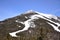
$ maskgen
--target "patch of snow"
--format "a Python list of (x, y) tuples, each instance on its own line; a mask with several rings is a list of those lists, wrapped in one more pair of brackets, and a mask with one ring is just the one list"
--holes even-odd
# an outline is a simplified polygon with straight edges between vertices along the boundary
[(17, 22), (18, 22), (18, 20), (14, 21)]
[(17, 34), (15, 33), (8, 33), (13, 37), (19, 37), (15, 35)]
[(60, 32), (60, 30), (58, 29), (59, 28), (54, 25), (48, 22), (46, 22), (54, 28), (54, 30), (55, 30), (59, 32)]
[[(17, 36), (16, 33), (22, 32), (27, 30), (31, 27), (35, 27), (32, 25), (34, 23), (30, 21), (34, 20), (35, 19), (30, 19), (28, 20), (24, 22), (23, 22), (25, 26), (22, 30), (20, 30), (10, 33), (9, 34), (13, 37)], [(20, 23), (20, 22), (19, 21), (19, 23)], [(31, 23), (32, 23), (32, 24), (31, 25)], [(12, 35), (13, 34), (15, 35)]]
[(22, 27), (18, 25), (16, 25), (19, 27)]
[(17, 26), (20, 27), (22, 26)]
[(44, 13), (46, 14), (35, 11), (37, 13), (50, 19), (52, 18), (56, 20), (58, 19), (55, 15), (49, 14), (48, 14)]
[(24, 24), (22, 21), (16, 20), (15, 22), (19, 23)]
[(22, 26), (17, 26), (20, 27)]
[(31, 33), (31, 30), (29, 30), (29, 33)]
[(34, 22), (30, 22), (30, 26), (31, 28), (35, 28), (35, 26)]
[(58, 28), (60, 25), (59, 23), (58, 23), (54, 23), (57, 24)]
[(35, 15), (31, 15), (30, 18), (33, 19), (38, 19), (40, 18)]
[(26, 19), (29, 17), (25, 16)]
[(24, 22), (19, 22), (22, 24), (24, 24)]

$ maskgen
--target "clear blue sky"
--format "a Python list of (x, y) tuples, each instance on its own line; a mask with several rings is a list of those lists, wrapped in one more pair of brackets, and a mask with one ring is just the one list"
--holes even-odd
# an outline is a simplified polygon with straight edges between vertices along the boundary
[(1, 20), (12, 17), (18, 15), (23, 12), (28, 11), (26, 10), (31, 10), (31, 9), (39, 12), (46, 13), (53, 14), (57, 16), (60, 16), (60, 0), (0, 0), (0, 20)]

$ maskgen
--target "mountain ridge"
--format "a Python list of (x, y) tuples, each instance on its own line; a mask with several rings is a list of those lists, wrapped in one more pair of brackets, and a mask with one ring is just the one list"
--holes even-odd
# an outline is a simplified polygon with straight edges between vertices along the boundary
[[(0, 22), (0, 38), (1, 40), (60, 40), (60, 29), (58, 29), (60, 26), (60, 21), (56, 19), (58, 19), (58, 17), (50, 15), (49, 16), (49, 17), (44, 14), (39, 14), (41, 13), (34, 11), (36, 12), (30, 11), (28, 12), (24, 12), (27, 14), (22, 14), (12, 18), (10, 18), (4, 21)], [(2, 38), (3, 36), (3, 39), (1, 39)], [(49, 18), (50, 16), (51, 18)], [(53, 17), (51, 17), (51, 16), (52, 16)], [(21, 30), (22, 30), (22, 31), (21, 32)], [(13, 34), (13, 35), (12, 36), (12, 34)], [(6, 36), (4, 36), (4, 35), (5, 35)], [(39, 35), (39, 36), (38, 37), (38, 35)], [(17, 39), (15, 39), (15, 38), (16, 38)]]

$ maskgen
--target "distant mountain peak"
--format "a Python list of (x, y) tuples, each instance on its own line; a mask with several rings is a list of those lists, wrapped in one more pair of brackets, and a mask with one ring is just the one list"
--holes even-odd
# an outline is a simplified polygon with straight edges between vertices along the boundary
[[(31, 40), (42, 40), (43, 38), (43, 40), (47, 39), (45, 40), (49, 39), (48, 40), (52, 39), (50, 40), (56, 40), (54, 39), (59, 40), (60, 40), (60, 18), (57, 17), (57, 16), (49, 14), (41, 13), (33, 10), (29, 10), (25, 12), (21, 15), (18, 15), (14, 17), (10, 18), (0, 22), (0, 40), (5, 40), (5, 36), (7, 40), (9, 39), (10, 40), (28, 40), (26, 39)], [(15, 37), (18, 39), (13, 38)], [(39, 36), (38, 37), (38, 35), (39, 35)], [(50, 36), (51, 36), (51, 37), (50, 38)], [(3, 37), (4, 37), (4, 38), (3, 39)], [(35, 38), (36, 38), (37, 39), (35, 39)], [(44, 39), (44, 38), (45, 38), (45, 39)]]
[(25, 14), (30, 13), (36, 13), (40, 15), (44, 16), (50, 19), (52, 18), (57, 20), (58, 19), (57, 16), (50, 14), (46, 13), (42, 13), (34, 10), (29, 10), (25, 12)]
[[(15, 34), (20, 33), (26, 31), (30, 28), (35, 28), (36, 26), (34, 21), (36, 20), (42, 19), (45, 20), (44, 23), (46, 20), (47, 25), (49, 25), (53, 27), (55, 31), (56, 30), (58, 32), (60, 32), (60, 30), (58, 28), (60, 25), (60, 23), (54, 22), (56, 21), (51, 20), (53, 17), (53, 19), (57, 18), (57, 17), (52, 15), (41, 13), (40, 13), (36, 11), (30, 10), (25, 13), (32, 13), (32, 15), (29, 14), (29, 19), (28, 19), (24, 21), (20, 21), (21, 19), (18, 21), (17, 19), (17, 23), (21, 23), (21, 24), (25, 25), (23, 29), (21, 30), (16, 31), (9, 33), (12, 37), (19, 37)], [(25, 18), (27, 17), (25, 16), (24, 16)], [(33, 13), (34, 13), (34, 14), (33, 15)], [(38, 14), (35, 14), (36, 13)], [(57, 20), (58, 19), (56, 19), (56, 20)], [(38, 21), (36, 21), (36, 22), (37, 22)], [(56, 25), (57, 25), (57, 26), (56, 27)]]
[(29, 10), (24, 13), (35, 13), (37, 12), (33, 10)]

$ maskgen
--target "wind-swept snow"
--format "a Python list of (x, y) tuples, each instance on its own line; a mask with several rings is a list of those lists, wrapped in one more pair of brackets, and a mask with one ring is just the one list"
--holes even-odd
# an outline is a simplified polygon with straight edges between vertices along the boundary
[[(23, 22), (17, 20), (15, 21), (19, 23), (21, 23), (26, 26), (22, 30), (19, 30), (11, 33), (9, 33), (12, 37), (19, 37), (16, 35), (16, 33), (19, 33), (28, 30), (31, 27), (31, 28), (35, 28), (34, 20), (37, 20), (37, 19), (41, 18), (48, 21), (51, 22), (51, 23), (47, 23), (52, 26), (56, 31), (60, 32), (60, 30), (58, 28), (60, 26), (60, 24), (55, 22), (49, 19), (49, 18), (53, 17), (52, 15), (49, 15), (47, 16), (46, 14), (42, 14), (41, 12), (40, 14), (35, 14), (35, 15), (32, 15), (30, 16), (30, 19), (27, 20)], [(54, 17), (55, 19), (57, 19), (57, 17)], [(57, 26), (53, 25), (53, 24), (56, 24)], [(52, 25), (51, 23), (53, 23)], [(37, 12), (38, 13), (38, 12)], [(26, 18), (26, 17), (25, 17)], [(47, 18), (48, 18), (48, 19)]]

